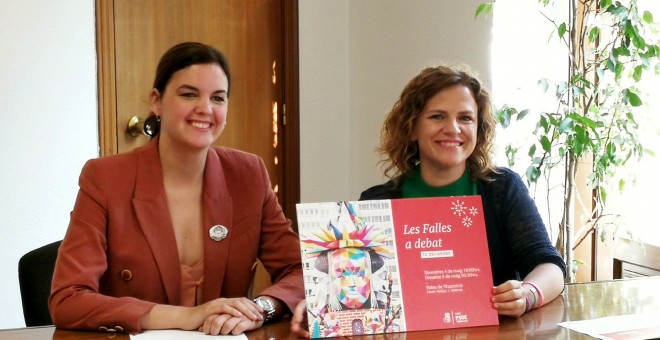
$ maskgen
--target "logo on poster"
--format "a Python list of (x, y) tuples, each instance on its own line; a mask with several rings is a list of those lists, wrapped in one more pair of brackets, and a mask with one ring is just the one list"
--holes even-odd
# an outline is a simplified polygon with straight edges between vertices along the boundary
[(464, 314), (463, 314), (460, 312), (456, 312), (455, 314), (454, 312), (455, 322), (458, 323), (468, 323), (468, 315)]

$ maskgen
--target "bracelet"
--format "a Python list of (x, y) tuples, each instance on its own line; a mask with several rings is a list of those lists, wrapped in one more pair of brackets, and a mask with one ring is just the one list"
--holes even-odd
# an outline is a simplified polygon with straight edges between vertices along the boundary
[(531, 308), (531, 306), (529, 298), (526, 295), (525, 298), (526, 303), (524, 313), (528, 312)]
[(538, 304), (537, 308), (538, 308), (544, 305), (544, 297), (542, 292), (537, 285), (532, 282), (528, 281), (523, 281), (523, 284), (527, 284), (529, 285), (536, 290), (536, 291), (538, 295)]
[[(523, 290), (524, 297), (526, 302), (526, 305), (524, 313), (525, 313), (533, 309), (537, 308), (537, 302), (538, 302), (536, 294), (533, 289), (529, 289), (529, 294), (527, 293)], [(528, 296), (530, 293), (533, 298), (533, 302), (532, 303), (530, 299)]]
[(533, 308), (537, 308), (538, 302), (537, 294), (534, 289), (530, 289), (530, 292), (534, 299), (533, 305), (532, 303)]

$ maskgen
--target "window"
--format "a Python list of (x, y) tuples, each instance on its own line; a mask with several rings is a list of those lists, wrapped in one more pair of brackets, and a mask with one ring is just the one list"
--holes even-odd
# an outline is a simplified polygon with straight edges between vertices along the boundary
[[(562, 78), (567, 67), (565, 47), (555, 38), (551, 39), (550, 35), (554, 27), (540, 12), (536, 1), (524, 0), (501, 0), (496, 2), (493, 13), (492, 77), (493, 81), (492, 90), (493, 104), (498, 108), (504, 104), (521, 109), (527, 108), (533, 112), (554, 111), (556, 105), (554, 96), (544, 94), (542, 89), (538, 84), (538, 80), (556, 74), (556, 81)], [(497, 134), (496, 147), (496, 161), (498, 165), (508, 166), (504, 146), (511, 144), (521, 147), (515, 165), (511, 168), (523, 176), (529, 163), (526, 151), (532, 140), (529, 133), (534, 127), (531, 118), (518, 122), (514, 122), (505, 130), (500, 129)], [(550, 196), (546, 195), (546, 184), (540, 183), (530, 190), (536, 201), (547, 228), (559, 224), (561, 214), (561, 189), (551, 180), (551, 186), (558, 189), (552, 190)], [(562, 17), (568, 10), (556, 5), (553, 12), (545, 14), (558, 21), (563, 21)], [(556, 236), (556, 227), (548, 231), (554, 240)]]
[[(548, 79), (551, 83), (555, 80), (565, 79), (567, 63), (565, 49), (555, 36), (551, 37), (554, 26), (540, 13), (539, 9), (552, 20), (563, 22), (568, 9), (565, 1), (555, 1), (555, 9), (541, 8), (537, 1), (523, 0), (498, 0), (493, 11), (492, 84), (492, 94), (495, 107), (500, 107), (505, 104), (521, 109), (527, 108), (534, 112), (555, 110), (554, 95), (544, 95), (537, 81), (554, 74), (557, 79)], [(660, 99), (656, 94), (660, 86), (660, 77), (648, 71), (641, 90), (651, 95), (646, 100), (646, 108), (636, 114), (642, 128), (640, 138), (645, 146), (655, 152), (657, 156), (645, 156), (639, 164), (633, 159), (620, 176), (634, 175), (637, 185), (627, 187), (621, 196), (610, 190), (607, 209), (610, 213), (621, 214), (623, 225), (631, 230), (634, 237), (643, 238), (645, 242), (660, 246), (660, 233), (655, 232), (660, 226), (660, 221), (651, 213), (658, 209), (656, 197), (660, 189), (660, 181), (657, 174), (660, 168), (660, 120)], [(527, 153), (531, 140), (529, 133), (534, 127), (530, 118), (520, 122), (514, 122), (508, 129), (498, 131), (495, 153), (497, 165), (508, 166), (504, 147), (512, 143), (522, 147), (518, 152), (518, 160), (512, 168), (523, 176), (529, 163)], [(556, 236), (556, 226), (560, 223), (562, 198), (561, 175), (530, 189), (553, 240)], [(660, 2), (652, 0), (638, 0), (640, 12), (646, 9), (653, 13), (655, 21), (660, 21)], [(547, 187), (552, 188), (548, 196)], [(583, 182), (577, 184), (584, 186)]]

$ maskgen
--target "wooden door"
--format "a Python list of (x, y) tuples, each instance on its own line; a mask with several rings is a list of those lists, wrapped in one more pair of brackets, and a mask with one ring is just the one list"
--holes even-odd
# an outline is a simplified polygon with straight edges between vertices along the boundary
[[(145, 119), (149, 114), (148, 95), (152, 87), (156, 67), (161, 55), (173, 45), (186, 41), (198, 41), (216, 47), (227, 56), (232, 77), (227, 126), (216, 144), (250, 152), (263, 157), (274, 188), (288, 218), (294, 218), (295, 202), (299, 201), (297, 98), (297, 2), (280, 0), (96, 0), (99, 73), (99, 111), (101, 156), (128, 151), (149, 141), (147, 136), (132, 137), (127, 131), (128, 120), (134, 115)], [(266, 285), (263, 271), (259, 271), (254, 291), (258, 291)]]

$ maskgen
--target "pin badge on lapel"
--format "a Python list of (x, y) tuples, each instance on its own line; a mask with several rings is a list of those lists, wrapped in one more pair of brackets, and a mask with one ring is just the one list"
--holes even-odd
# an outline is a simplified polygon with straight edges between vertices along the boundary
[(227, 237), (227, 233), (228, 235), (228, 230), (225, 226), (221, 225), (215, 225), (210, 228), (209, 233), (210, 238), (215, 241), (220, 241)]

